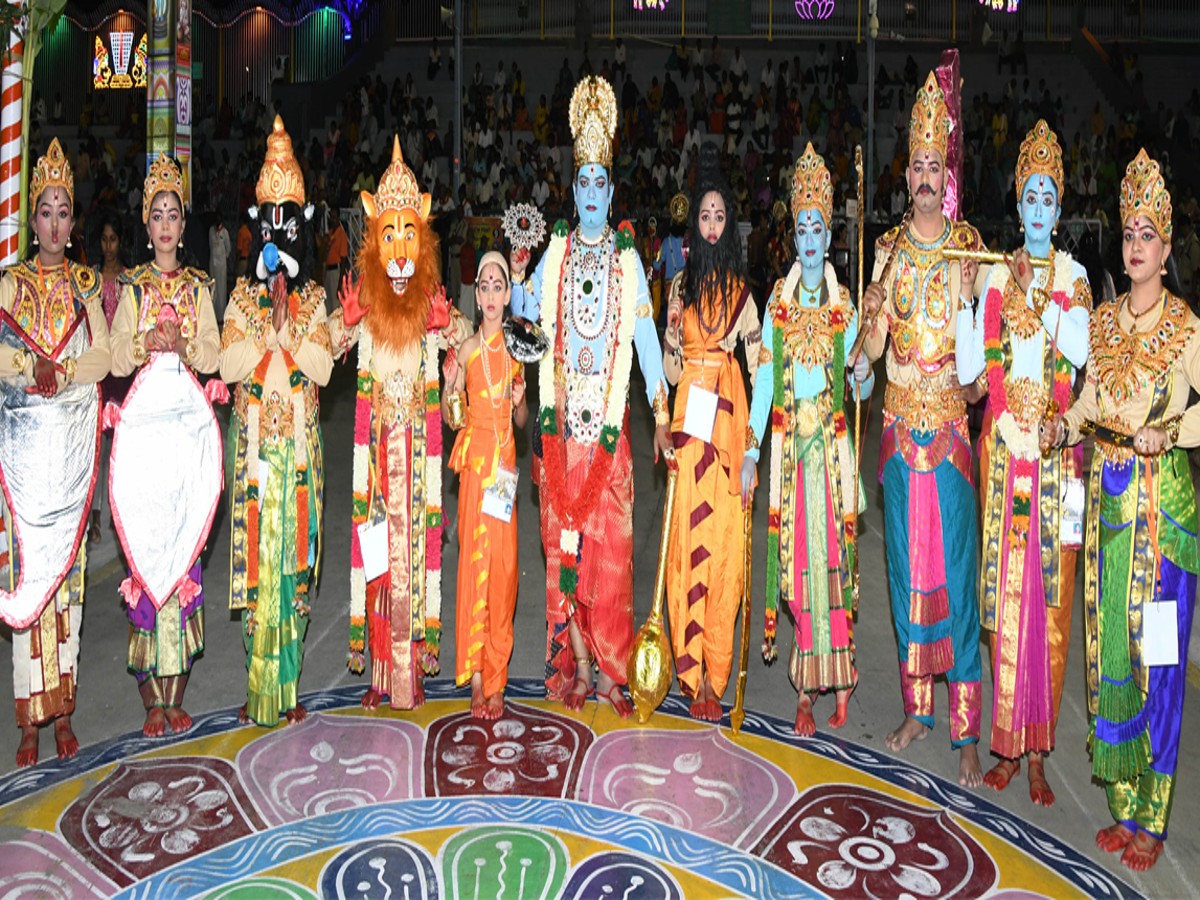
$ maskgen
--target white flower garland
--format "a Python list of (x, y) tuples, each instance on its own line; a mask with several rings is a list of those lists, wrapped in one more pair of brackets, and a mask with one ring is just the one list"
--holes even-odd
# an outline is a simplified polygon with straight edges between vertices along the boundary
[[(635, 248), (630, 247), (616, 253), (609, 265), (618, 265), (616, 274), (620, 295), (619, 322), (611, 379), (606, 390), (603, 426), (619, 431), (623, 423), (627, 401), (633, 354), (632, 339), (636, 324), (637, 279), (630, 274), (635, 273), (638, 262)], [(556, 341), (563, 262), (567, 251), (567, 236), (552, 235), (544, 259), (541, 286), (541, 324), (550, 342), (551, 350), (544, 355), (539, 363), (539, 409), (557, 411), (557, 384), (553, 349)], [(564, 528), (560, 537), (560, 547), (565, 553), (578, 553), (579, 531)], [(562, 422), (557, 424), (559, 440), (565, 440)]]

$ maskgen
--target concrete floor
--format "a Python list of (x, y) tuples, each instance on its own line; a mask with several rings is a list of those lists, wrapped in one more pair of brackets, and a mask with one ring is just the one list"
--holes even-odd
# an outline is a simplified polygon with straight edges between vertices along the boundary
[[(1081, 613), (1075, 614), (1067, 680), (1058, 732), (1058, 750), (1048, 758), (1047, 774), (1059, 801), (1048, 811), (1031, 804), (1023, 776), (999, 796), (983, 787), (990, 799), (1060, 837), (1150, 897), (1186, 897), (1200, 895), (1200, 809), (1187, 802), (1200, 785), (1200, 765), (1188, 749), (1200, 745), (1200, 721), (1193, 706), (1184, 713), (1179, 792), (1165, 853), (1153, 871), (1140, 877), (1094, 847), (1095, 831), (1110, 822), (1102, 788), (1092, 782), (1085, 744), (1087, 730)], [(354, 371), (340, 364), (322, 397), (327, 469), (324, 563), (308, 637), (301, 691), (365, 682), (347, 672), (350, 493)], [(862, 600), (856, 635), (860, 684), (850, 703), (850, 717), (840, 735), (886, 753), (882, 737), (902, 720), (895, 641), (886, 591), (880, 497), (875, 483), (881, 415), (878, 402), (872, 405), (862, 466), (869, 493), (861, 550)], [(85, 745), (141, 728), (143, 713), (133, 678), (125, 671), (127, 624), (116, 587), (124, 574), (106, 512), (104, 540), (91, 553), (81, 656), (81, 682), (74, 730)], [(229, 519), (220, 511), (206, 552), (204, 585), (207, 598), (207, 647), (188, 688), (187, 707), (196, 712), (239, 706), (245, 699), (244, 655), (238, 621), (227, 612)], [(517, 640), (510, 671), (515, 676), (540, 676), (544, 668), (544, 563), (537, 531), (537, 498), (529, 480), (529, 431), (517, 440), (522, 478), (519, 512), (522, 581), (515, 626)], [(636, 501), (636, 621), (644, 622), (651, 600), (665, 478), (650, 458), (650, 421), (641, 386), (634, 381), (632, 419)], [(797, 698), (787, 678), (785, 662), (792, 643), (790, 623), (780, 621), (779, 662), (768, 669), (761, 664), (763, 557), (766, 545), (766, 485), (758, 491), (755, 518), (756, 569), (746, 707), (791, 718)], [(935, 693), (939, 724), (928, 740), (913, 743), (903, 754), (908, 761), (950, 780), (957, 776), (957, 754), (950, 751), (945, 721), (946, 693), (940, 686)], [(457, 556), (454, 481), (447, 476), (447, 543), (445, 548), (443, 678), (452, 678), (454, 654), (453, 618)], [(12, 770), (19, 731), (0, 729), (0, 772)], [(990, 733), (990, 674), (985, 663), (983, 753)], [(0, 696), (11, 696), (11, 668), (0, 666)], [(831, 696), (817, 702), (818, 724), (833, 710)], [(48, 729), (42, 739), (42, 755), (54, 752)]]

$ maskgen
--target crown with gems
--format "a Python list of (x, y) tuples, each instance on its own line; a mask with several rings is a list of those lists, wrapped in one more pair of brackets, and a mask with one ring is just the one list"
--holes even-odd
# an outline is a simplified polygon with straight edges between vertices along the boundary
[(800, 211), (807, 209), (815, 209), (821, 212), (827, 225), (832, 221), (833, 191), (831, 175), (822, 157), (815, 152), (810, 141), (802, 155), (797, 161), (792, 179), (791, 212), (794, 221)]
[(1159, 235), (1166, 241), (1170, 241), (1172, 236), (1172, 202), (1158, 163), (1150, 158), (1143, 147), (1127, 167), (1126, 173), (1121, 183), (1120, 198), (1120, 214), (1122, 225), (1132, 216), (1141, 215), (1152, 220)]
[(44, 190), (49, 187), (60, 187), (65, 190), (73, 206), (73, 175), (71, 166), (64, 153), (58, 139), (54, 137), (45, 155), (39, 158), (29, 180), (30, 192), (30, 206), (34, 207)]
[(610, 168), (612, 160), (612, 142), (615, 135), (617, 122), (617, 108), (615, 95), (611, 86), (607, 81), (599, 77), (587, 76), (574, 88), (569, 107), (569, 122), (574, 144), (574, 162), (576, 169), (589, 164), (595, 164)]
[(175, 193), (179, 198), (182, 205), (184, 192), (182, 171), (176, 162), (165, 153), (160, 153), (150, 167), (144, 183), (142, 198), (142, 222), (147, 223), (152, 200), (163, 191)]
[(911, 114), (909, 126), (909, 150), (910, 158), (916, 155), (919, 151), (932, 149), (939, 152), (943, 161), (946, 161), (951, 125), (950, 114), (943, 91), (938, 83), (935, 72), (930, 72), (922, 88), (918, 90)]
[(420, 214), (422, 203), (422, 192), (412, 171), (403, 160), (399, 139), (396, 135), (394, 138), (391, 162), (381, 178), (374, 198), (376, 215), (389, 210), (411, 209)]
[(303, 174), (294, 156), (291, 138), (286, 131), (281, 117), (276, 115), (271, 133), (267, 139), (267, 149), (264, 162), (256, 186), (256, 199), (259, 204), (272, 203), (277, 205), (291, 201), (303, 206), (305, 196)]
[(1060, 203), (1066, 190), (1062, 161), (1062, 151), (1055, 134), (1044, 120), (1040, 119), (1021, 144), (1015, 170), (1015, 190), (1019, 198), (1030, 176), (1038, 174), (1050, 177), (1058, 188)]

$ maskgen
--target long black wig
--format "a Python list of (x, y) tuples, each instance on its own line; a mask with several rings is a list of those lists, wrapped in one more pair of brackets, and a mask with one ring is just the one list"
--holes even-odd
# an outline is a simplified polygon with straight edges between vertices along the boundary
[[(720, 169), (719, 150), (714, 143), (705, 143), (700, 147), (695, 184), (689, 211), (690, 234), (685, 274), (683, 304), (685, 309), (696, 304), (701, 325), (707, 330), (711, 318), (714, 330), (720, 323), (731, 324), (727, 321), (732, 305), (738, 298), (731, 296), (737, 285), (745, 282), (746, 269), (737, 222), (737, 204), (732, 189)], [(701, 201), (711, 191), (721, 196), (726, 212), (725, 228), (717, 241), (712, 245), (700, 237), (699, 220)]]

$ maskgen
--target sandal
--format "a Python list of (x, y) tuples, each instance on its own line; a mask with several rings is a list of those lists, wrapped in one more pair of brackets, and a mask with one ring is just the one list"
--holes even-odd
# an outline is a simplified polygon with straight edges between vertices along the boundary
[(620, 685), (614, 684), (607, 693), (597, 694), (597, 699), (612, 707), (613, 711), (622, 719), (630, 718), (634, 710), (632, 704), (621, 689)]
[(984, 775), (983, 783), (997, 791), (1003, 791), (1020, 771), (1022, 765), (1018, 759), (1001, 758), (999, 762)]
[[(589, 671), (590, 659), (586, 658), (576, 657), (576, 673), (571, 687), (563, 696), (563, 705), (568, 710), (576, 711), (582, 709), (585, 702), (595, 696), (595, 688), (594, 683), (580, 674), (581, 671)], [(577, 690), (581, 685), (584, 690)]]

